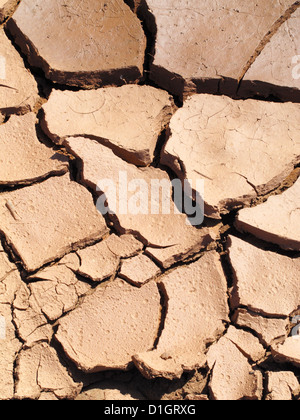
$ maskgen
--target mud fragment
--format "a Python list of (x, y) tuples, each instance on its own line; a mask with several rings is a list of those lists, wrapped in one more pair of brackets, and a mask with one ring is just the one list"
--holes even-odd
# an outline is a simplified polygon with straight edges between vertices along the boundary
[(95, 208), (91, 195), (81, 186), (71, 181), (69, 175), (61, 177), (55, 177), (41, 183), (24, 189), (2, 194), (0, 198), (0, 207), (1, 211), (0, 222), (0, 229), (5, 235), (7, 241), (13, 248), (16, 254), (20, 256), (25, 269), (29, 271), (35, 271), (47, 263), (60, 258), (71, 251), (103, 237), (108, 232), (104, 219)]
[(78, 252), (79, 257), (81, 262), (78, 271), (79, 275), (86, 277), (95, 282), (100, 282), (106, 279), (108, 279), (115, 275), (118, 268), (120, 261), (120, 257), (112, 253), (106, 244), (106, 239), (98, 244), (84, 249)]
[(231, 236), (228, 242), (230, 260), (234, 271), (234, 284), (232, 294), (232, 303), (234, 307), (244, 306), (253, 311), (269, 317), (285, 318), (298, 308), (300, 300), (300, 293), (297, 280), (299, 275), (300, 263), (299, 258), (292, 258), (269, 251), (265, 251), (242, 240), (235, 237)]
[[(123, 0), (87, 0), (80, 3), (76, 0), (70, 0), (66, 6), (64, 0), (53, 0), (41, 3), (37, 0), (23, 0), (7, 26), (33, 67), (41, 67), (47, 78), (57, 83), (83, 87), (91, 87), (115, 84), (120, 86), (126, 82), (136, 82), (142, 77), (146, 39), (140, 22)], [(45, 30), (41, 32), (41, 24)]]
[(248, 232), (263, 240), (277, 244), (282, 248), (288, 250), (300, 251), (300, 227), (299, 223), (300, 211), (300, 179), (298, 179), (294, 185), (280, 195), (270, 197), (268, 201), (259, 206), (252, 208), (244, 209), (239, 212), (235, 225), (241, 232)]
[(238, 309), (235, 313), (233, 319), (236, 325), (243, 327), (249, 328), (256, 333), (262, 343), (268, 348), (276, 339), (287, 336), (289, 322), (288, 318), (284, 319), (268, 318), (262, 316), (258, 314), (252, 313), (248, 310), (244, 309)]
[[(263, 380), (262, 374), (259, 370), (254, 368), (251, 363), (235, 343), (226, 335), (209, 349), (207, 356), (207, 361), (208, 365), (211, 370), (211, 379), (209, 384), (211, 395), (215, 400), (239, 400), (243, 399), (254, 400), (259, 400), (262, 398)], [(235, 335), (243, 334), (239, 330)], [(243, 343), (243, 336), (238, 339)]]
[(300, 9), (297, 9), (291, 16), (279, 29), (272, 37), (270, 41), (264, 48), (262, 52), (256, 59), (244, 76), (239, 91), (239, 95), (244, 96), (259, 94), (267, 98), (272, 95), (284, 101), (291, 101), (300, 102), (300, 76), (299, 67), (300, 45), (299, 25), (300, 23)]
[(36, 116), (32, 112), (24, 116), (12, 116), (8, 122), (0, 126), (0, 145), (1, 149), (0, 164), (0, 185), (10, 186), (31, 184), (37, 181), (40, 181), (52, 175), (61, 175), (67, 172), (68, 168), (68, 161), (67, 157), (60, 154), (40, 143), (37, 137), (35, 123), (36, 125)]
[(115, 275), (120, 264), (121, 259), (133, 257), (143, 248), (142, 244), (131, 235), (123, 235), (119, 237), (113, 234), (108, 237), (108, 238), (97, 244), (79, 251), (77, 253), (80, 259), (79, 267), (75, 271), (82, 276), (86, 277), (95, 282), (100, 282)]
[(124, 259), (130, 258), (135, 256), (142, 251), (143, 247), (142, 243), (136, 239), (133, 235), (128, 234), (122, 235), (119, 237), (113, 234), (107, 238), (105, 242), (110, 251), (121, 258)]
[[(237, 0), (228, 1), (225, 7), (220, 3), (213, 4), (208, 0), (196, 3), (190, 0), (166, 0), (162, 5), (160, 0), (146, 0), (142, 2), (141, 11), (153, 15), (155, 21), (154, 25), (156, 38), (155, 54), (151, 70), (151, 78), (160, 86), (182, 97), (185, 92), (198, 91), (210, 93), (227, 93), (234, 94), (237, 89), (239, 80), (243, 76), (245, 68), (255, 52), (258, 46), (272, 27), (285, 13), (288, 8), (295, 3), (291, 0), (274, 3), (271, 9), (268, 1), (242, 3)], [(145, 10), (145, 3), (150, 11)]]
[(226, 338), (234, 343), (243, 354), (254, 362), (257, 362), (263, 358), (266, 353), (264, 347), (260, 344), (259, 340), (250, 333), (242, 330), (239, 330), (232, 326), (230, 326), (226, 334)]
[(152, 280), (158, 277), (161, 271), (154, 262), (145, 255), (141, 254), (133, 258), (127, 260), (123, 262), (120, 272), (120, 276), (134, 285), (139, 287)]
[(267, 379), (268, 383), (267, 388), (268, 392), (266, 400), (271, 401), (288, 401), (292, 400), (294, 396), (298, 395), (300, 391), (300, 386), (297, 378), (293, 372), (285, 371), (280, 372), (267, 372)]
[(205, 186), (205, 214), (210, 217), (219, 218), (221, 214), (246, 205), (250, 205), (252, 199), (260, 195), (265, 195), (280, 186), (281, 182), (292, 172), (300, 157), (300, 139), (299, 135), (300, 105), (288, 103), (275, 103), (251, 100), (243, 101), (234, 101), (227, 97), (207, 95), (196, 95), (185, 102), (183, 108), (177, 111), (171, 120), (170, 127), (172, 135), (163, 150), (161, 162), (171, 168), (182, 180), (187, 179), (194, 190), (201, 195), (201, 183), (197, 188), (197, 181), (204, 180)]
[[(127, 370), (131, 364), (132, 355), (152, 349), (158, 332), (160, 319), (160, 296), (155, 282), (151, 282), (140, 288), (135, 288), (119, 278), (113, 282), (98, 287), (93, 294), (87, 297), (81, 305), (65, 317), (59, 321), (59, 327), (56, 337), (63, 347), (66, 353), (81, 370), (90, 373), (113, 369)], [(126, 345), (124, 345), (124, 337), (126, 337)]]
[(151, 352), (136, 354), (133, 359), (136, 366), (146, 378), (161, 377), (172, 380), (176, 378), (180, 378), (184, 371), (191, 371), (204, 365), (206, 361), (206, 346), (214, 342), (225, 329), (224, 321), (228, 321), (227, 290), (226, 280), (222, 268), (218, 254), (214, 252), (210, 252), (196, 262), (188, 266), (178, 268), (165, 276), (159, 284), (165, 296), (167, 311), (163, 330), (156, 349)]
[(293, 337), (289, 337), (282, 343), (272, 345), (272, 353), (274, 360), (280, 363), (291, 363), (299, 368), (300, 366), (300, 336)]
[(54, 349), (43, 343), (42, 343), (21, 352), (17, 361), (17, 375), (18, 379), (16, 385), (16, 393), (15, 395), (17, 399), (37, 399), (44, 396), (43, 390), (47, 392), (49, 397), (56, 399), (73, 399), (81, 392), (82, 385), (75, 383), (61, 363)]
[(120, 88), (109, 88), (96, 90), (75, 92), (54, 90), (51, 95), (48, 102), (43, 106), (44, 118), (42, 125), (45, 132), (55, 143), (62, 144), (67, 137), (78, 136), (89, 136), (106, 145), (121, 157), (131, 163), (141, 166), (148, 166), (153, 160), (158, 137), (169, 122), (174, 110), (173, 100), (167, 92), (148, 86), (132, 86), (128, 85)]

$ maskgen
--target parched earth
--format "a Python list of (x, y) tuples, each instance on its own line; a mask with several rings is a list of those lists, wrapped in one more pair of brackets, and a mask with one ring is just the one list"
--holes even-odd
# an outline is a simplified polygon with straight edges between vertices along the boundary
[[(300, 398), (300, 97), (300, 1), (287, 0), (238, 1), (150, 0), (0, 0), (0, 399), (70, 400), (161, 400), (296, 400)], [(153, 197), (154, 185), (169, 193), (162, 203), (160, 193)], [(194, 224), (196, 209), (203, 211), (201, 220)]]

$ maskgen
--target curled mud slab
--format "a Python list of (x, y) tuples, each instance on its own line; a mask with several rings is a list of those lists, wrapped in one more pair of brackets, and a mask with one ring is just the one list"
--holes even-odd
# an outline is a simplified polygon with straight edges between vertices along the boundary
[[(273, 3), (271, 8), (269, 1), (243, 3), (238, 0), (230, 0), (225, 4), (204, 0), (196, 4), (191, 0), (166, 0), (163, 4), (158, 0), (144, 0), (135, 2), (141, 16), (145, 17), (149, 29), (156, 41), (150, 76), (158, 85), (181, 97), (192, 92), (222, 93), (241, 96), (241, 93), (266, 95), (274, 94), (286, 100), (289, 95), (299, 102), (299, 81), (293, 79), (289, 69), (292, 63), (289, 50), (293, 57), (299, 53), (299, 35), (296, 29), (299, 15), (293, 16), (299, 6), (299, 1), (288, 0)], [(271, 52), (276, 49), (275, 57)]]
[[(69, 1), (67, 5), (63, 0), (45, 2), (41, 3), (37, 0), (24, 0), (8, 23), (11, 31), (22, 51), (26, 54), (31, 65), (42, 68), (48, 78), (57, 83), (83, 87), (92, 87), (113, 84), (119, 78), (119, 85), (128, 82), (133, 82), (140, 79), (143, 73), (144, 56), (146, 45), (146, 39), (139, 21), (122, 0), (88, 0), (82, 3), (75, 0)], [(41, 32), (41, 24), (45, 30)]]
[(235, 400), (300, 400), (300, 290), (298, 285), (300, 264), (300, 96), (300, 42), (300, 1), (289, 0), (250, 2), (231, 0), (224, 6), (221, 2), (185, 0), (68, 0), (0, 0), (0, 400)]

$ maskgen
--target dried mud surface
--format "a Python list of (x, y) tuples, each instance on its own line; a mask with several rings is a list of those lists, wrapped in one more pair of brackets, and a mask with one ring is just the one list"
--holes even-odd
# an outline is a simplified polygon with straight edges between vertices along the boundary
[[(300, 287), (300, 177), (300, 2), (291, 0), (250, 2), (228, 0), (226, 7), (210, 0), (99, 0), (73, 1), (0, 0), (0, 400), (300, 400)], [(192, 200), (203, 194), (199, 179), (204, 181), (204, 221), (194, 226), (187, 206), (180, 211), (171, 182), (178, 178), (181, 188), (188, 185)], [(172, 212), (166, 215), (158, 198), (151, 202), (149, 195), (136, 195), (129, 189), (127, 199), (135, 204), (136, 214), (123, 212), (125, 181), (132, 184), (139, 179), (148, 193), (156, 181), (170, 193), (165, 203)], [(116, 209), (113, 190), (105, 189), (105, 179), (113, 182), (119, 192)], [(103, 216), (98, 210), (99, 201), (115, 211)]]

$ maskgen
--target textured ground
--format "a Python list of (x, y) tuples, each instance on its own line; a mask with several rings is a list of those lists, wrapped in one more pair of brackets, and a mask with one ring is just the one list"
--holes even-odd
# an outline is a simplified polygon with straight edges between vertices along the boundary
[[(263, 0), (259, 2), (195, 0), (45, 0), (0, 0), (0, 399), (33, 399), (37, 400), (86, 399), (291, 400), (300, 398), (300, 253), (300, 2), (291, 0)], [(176, 179), (189, 186), (192, 199), (204, 195), (204, 222), (193, 226), (187, 202), (184, 214), (174, 210), (171, 181)], [(157, 182), (170, 194), (163, 204), (147, 194)], [(114, 214), (101, 215), (96, 207), (105, 201)], [(133, 194), (136, 179), (145, 186), (139, 195)], [(119, 193), (104, 186), (109, 179)]]

